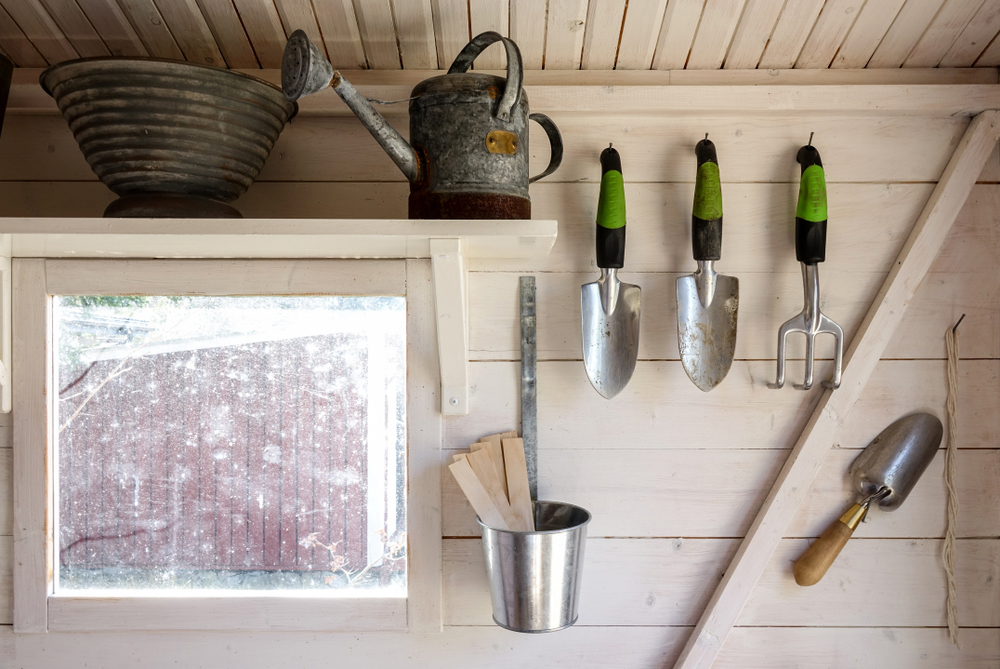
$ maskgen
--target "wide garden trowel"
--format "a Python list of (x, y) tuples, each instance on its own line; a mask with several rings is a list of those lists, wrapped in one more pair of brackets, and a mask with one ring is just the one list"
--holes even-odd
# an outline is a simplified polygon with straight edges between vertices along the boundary
[(706, 135), (705, 139), (698, 142), (695, 148), (698, 163), (692, 219), (692, 242), (694, 259), (698, 262), (698, 269), (694, 274), (677, 278), (676, 286), (679, 354), (685, 371), (693, 383), (704, 392), (710, 391), (724, 379), (732, 364), (735, 350), (739, 296), (739, 282), (737, 278), (716, 273), (713, 263), (721, 258), (722, 226), (723, 220), (721, 186), (716, 148)]
[(848, 541), (873, 504), (886, 511), (895, 510), (902, 504), (937, 453), (943, 436), (943, 425), (936, 416), (923, 412), (902, 417), (886, 428), (863, 450), (848, 469), (860, 500), (830, 524), (822, 534), (794, 564), (794, 578), (800, 586), (810, 586), (820, 581)]
[(628, 384), (636, 365), (639, 341), (640, 287), (619, 281), (616, 271), (623, 267), (625, 250), (625, 228), (626, 222), (624, 186), (619, 153), (610, 146), (601, 153), (602, 177), (597, 217), (596, 258), (602, 276), (595, 282), (581, 286), (582, 337), (584, 362), (591, 384), (605, 398), (612, 399)]

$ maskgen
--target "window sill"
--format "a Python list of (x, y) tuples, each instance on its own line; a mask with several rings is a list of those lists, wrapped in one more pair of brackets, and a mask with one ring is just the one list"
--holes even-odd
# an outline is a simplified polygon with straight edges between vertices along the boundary
[(407, 601), (405, 597), (392, 598), (382, 597), (361, 598), (327, 597), (312, 595), (299, 596), (282, 593), (273, 595), (221, 593), (217, 596), (123, 596), (49, 595), (48, 600), (48, 632), (160, 630), (333, 631), (348, 632), (407, 631)]

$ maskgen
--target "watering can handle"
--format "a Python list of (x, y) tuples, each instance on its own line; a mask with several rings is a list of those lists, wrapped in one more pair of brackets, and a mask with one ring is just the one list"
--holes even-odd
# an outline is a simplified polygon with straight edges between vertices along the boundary
[(553, 173), (560, 166), (563, 156), (563, 146), (561, 134), (554, 122), (550, 118), (543, 114), (539, 113), (531, 113), (528, 118), (538, 123), (545, 131), (550, 144), (550, 160), (548, 165), (543, 172), (529, 179), (530, 184)]
[(497, 108), (497, 117), (501, 120), (506, 122), (510, 121), (512, 111), (520, 99), (523, 75), (522, 59), (517, 45), (512, 41), (493, 31), (489, 31), (480, 34), (471, 40), (462, 50), (455, 59), (447, 74), (463, 73), (468, 71), (473, 62), (484, 49), (498, 41), (502, 41), (505, 47), (507, 55), (507, 83), (502, 97)]

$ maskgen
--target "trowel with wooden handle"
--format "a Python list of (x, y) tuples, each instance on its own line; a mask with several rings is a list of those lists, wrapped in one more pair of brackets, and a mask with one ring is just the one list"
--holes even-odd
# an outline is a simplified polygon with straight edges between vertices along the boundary
[(597, 217), (596, 250), (597, 265), (602, 270), (598, 281), (581, 286), (581, 302), (583, 357), (588, 376), (595, 389), (605, 398), (612, 399), (627, 385), (635, 369), (639, 342), (640, 287), (619, 281), (617, 270), (623, 267), (625, 252), (625, 193), (619, 153), (610, 146), (601, 153), (602, 177)]
[(698, 164), (692, 218), (692, 242), (694, 259), (698, 262), (698, 269), (694, 274), (677, 278), (676, 284), (678, 341), (680, 357), (685, 371), (693, 383), (704, 392), (710, 391), (725, 378), (733, 362), (737, 330), (737, 316), (739, 301), (739, 282), (737, 278), (716, 273), (713, 263), (721, 258), (722, 228), (723, 219), (721, 185), (716, 148), (706, 135), (705, 139), (698, 142), (695, 149)]
[(892, 511), (901, 505), (935, 456), (943, 437), (943, 427), (938, 417), (925, 413), (917, 413), (897, 420), (880, 433), (852, 463), (849, 472), (862, 499), (831, 524), (795, 563), (794, 574), (796, 582), (803, 586), (813, 585), (821, 580), (867, 513), (871, 504), (876, 502), (881, 510)]

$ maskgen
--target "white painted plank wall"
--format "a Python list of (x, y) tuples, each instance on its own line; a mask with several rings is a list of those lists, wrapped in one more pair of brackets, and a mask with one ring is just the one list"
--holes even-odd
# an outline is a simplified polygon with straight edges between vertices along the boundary
[[(560, 237), (550, 257), (541, 263), (507, 261), (473, 264), (470, 276), (471, 414), (445, 423), (443, 460), (485, 434), (518, 425), (516, 283), (520, 273), (537, 274), (539, 307), (540, 486), (543, 496), (581, 503), (593, 512), (580, 626), (551, 636), (517, 636), (491, 625), (479, 542), (468, 504), (442, 468), (445, 632), (401, 635), (147, 633), (15, 635), (0, 626), (0, 667), (74, 667), (86, 656), (109, 665), (193, 663), (216, 667), (269, 667), (294, 654), (303, 664), (330, 660), (385, 667), (418, 658), (426, 665), (501, 667), (524, 661), (538, 666), (621, 667), (670, 666), (681, 648), (809, 412), (816, 393), (770, 390), (776, 325), (801, 307), (800, 279), (790, 244), (797, 180), (794, 151), (815, 130), (830, 180), (830, 246), (823, 274), (824, 309), (853, 331), (968, 123), (964, 118), (842, 117), (700, 118), (554, 116), (569, 141), (566, 163), (555, 176), (531, 187), (535, 216), (560, 220)], [(717, 667), (851, 666), (858, 663), (913, 667), (995, 667), (1000, 655), (1000, 410), (1000, 310), (995, 303), (1000, 284), (992, 265), (1000, 246), (994, 222), (1000, 203), (1000, 160), (994, 154), (953, 233), (817, 479), (815, 485), (718, 660)], [(881, 428), (903, 413), (925, 409), (944, 417), (943, 330), (964, 311), (963, 352), (961, 401), (959, 579), (963, 650), (950, 646), (944, 626), (944, 582), (938, 558), (944, 527), (943, 456), (939, 454), (902, 510), (872, 514), (823, 583), (806, 591), (791, 583), (789, 562), (851, 501), (845, 467)], [(408, 187), (353, 118), (303, 117), (286, 130), (260, 180), (236, 205), (248, 216), (403, 216)], [(693, 185), (693, 144), (707, 129), (719, 147), (727, 222), (720, 270), (740, 276), (744, 294), (736, 363), (724, 384), (706, 396), (687, 381), (677, 359), (672, 284), (678, 273), (694, 270), (687, 230)], [(577, 285), (594, 277), (592, 238), (599, 177), (596, 155), (609, 139), (624, 155), (629, 217), (626, 275), (646, 288), (640, 360), (633, 381), (619, 399), (607, 403), (589, 388), (579, 357)], [(96, 215), (113, 197), (91, 174), (59, 117), (9, 116), (0, 144), (0, 196), (11, 215)], [(0, 417), (0, 625), (9, 624), (12, 557), (10, 416)], [(533, 164), (548, 160), (543, 141), (531, 146)], [(550, 0), (548, 32), (570, 29), (551, 22), (560, 0)]]

